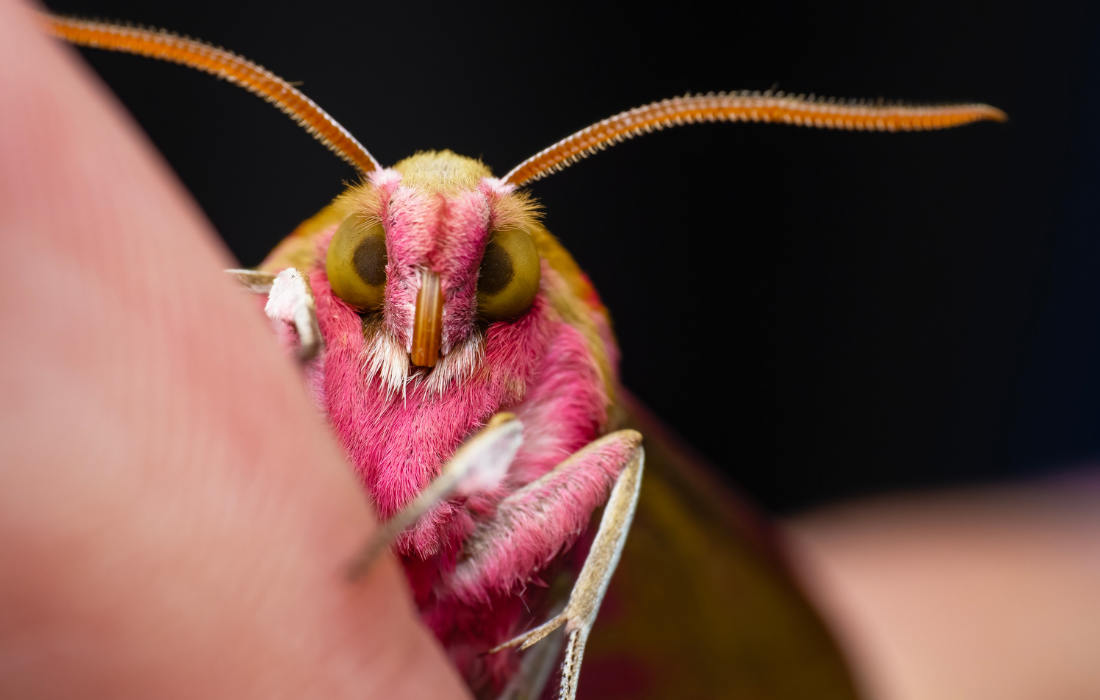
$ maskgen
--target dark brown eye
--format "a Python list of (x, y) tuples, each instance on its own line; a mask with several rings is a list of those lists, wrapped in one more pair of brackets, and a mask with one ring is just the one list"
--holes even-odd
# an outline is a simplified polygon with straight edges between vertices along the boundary
[(386, 278), (386, 266), (388, 261), (384, 226), (380, 223), (366, 224), (355, 214), (342, 221), (330, 244), (326, 259), (326, 269), (332, 290), (341, 299), (360, 310), (371, 310), (379, 308), (383, 303)]
[(512, 229), (492, 232), (484, 253), (478, 280), (478, 298), (479, 314), (483, 319), (491, 321), (513, 318), (525, 312), (531, 305), (538, 290), (541, 272), (539, 257), (531, 236), (524, 230)]

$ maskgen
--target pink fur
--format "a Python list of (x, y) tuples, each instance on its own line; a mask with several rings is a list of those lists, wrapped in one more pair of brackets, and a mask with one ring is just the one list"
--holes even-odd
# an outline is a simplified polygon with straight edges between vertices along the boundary
[(506, 196), (513, 193), (516, 189), (515, 185), (504, 183), (500, 178), (486, 177), (481, 180), (480, 189), (485, 195), (494, 198), (498, 198)]
[[(608, 400), (602, 378), (581, 332), (563, 323), (559, 335), (543, 359), (543, 369), (538, 381), (528, 388), (525, 401), (513, 409), (525, 425), (524, 442), (512, 465), (507, 482), (511, 488), (519, 488), (542, 476), (596, 437), (596, 429), (605, 423)], [(544, 264), (544, 276), (548, 277), (555, 274)]]
[(557, 469), (506, 498), (498, 505), (503, 517), (475, 532), (476, 550), (454, 570), (447, 580), (447, 592), (464, 603), (489, 602), (492, 594), (507, 594), (528, 580), (532, 574), (546, 567), (558, 553), (570, 546), (583, 531), (592, 512), (606, 501), (608, 494), (636, 445), (614, 435), (587, 449)]
[[(431, 395), (425, 383), (410, 381), (404, 396), (387, 391), (380, 379), (363, 373), (364, 344), (359, 315), (333, 295), (320, 266), (311, 275), (322, 333), (326, 339), (324, 388), (329, 418), (383, 518), (391, 516), (417, 496), (438, 474), (443, 463), (466, 438), (500, 410), (514, 410), (526, 421), (525, 442), (508, 476), (514, 487), (537, 478), (595, 437), (606, 415), (606, 398), (599, 375), (578, 331), (557, 319), (540, 293), (530, 312), (516, 322), (491, 324), (485, 335), (483, 368), (471, 380), (445, 388), (440, 396)], [(472, 522), (455, 504), (444, 504), (407, 534), (401, 544), (407, 552), (425, 558), (439, 553), (441, 548), (457, 545), (469, 532)], [(489, 512), (483, 503), (469, 505)]]
[(451, 197), (438, 193), (427, 194), (405, 186), (395, 186), (391, 183), (386, 189), (388, 193), (381, 214), (386, 227), (389, 258), (386, 303), (387, 328), (407, 349), (411, 348), (411, 324), (419, 282), (419, 269), (432, 269), (440, 275), (445, 299), (442, 346), (444, 355), (468, 336), (476, 316), (476, 275), (489, 231), (489, 202), (481, 192), (464, 192)]
[[(486, 177), (476, 189), (448, 195), (405, 187), (394, 170), (371, 174), (380, 192), (381, 211), (374, 212), (386, 225), (388, 257), (386, 294), (382, 314), (364, 318), (332, 293), (323, 263), (333, 230), (318, 236), (317, 264), (309, 274), (325, 348), (320, 371), (308, 376), (335, 432), (382, 518), (389, 518), (418, 495), (434, 478), (459, 445), (498, 411), (515, 411), (524, 422), (524, 442), (503, 484), (497, 489), (443, 502), (401, 537), (396, 545), (423, 617), (473, 684), (491, 683), (507, 676), (516, 663), (511, 652), (486, 657), (483, 652), (517, 632), (539, 595), (526, 587), (583, 531), (594, 508), (604, 501), (617, 472), (614, 461), (623, 457), (606, 450), (577, 461), (570, 469), (522, 491), (599, 435), (606, 422), (608, 403), (603, 378), (584, 335), (554, 312), (545, 290), (565, 287), (555, 271), (543, 262), (542, 286), (530, 310), (515, 321), (494, 323), (479, 331), (476, 315), (477, 270), (495, 217), (494, 205), (512, 189)], [(430, 372), (407, 363), (419, 276), (424, 268), (440, 274), (445, 298), (442, 361)], [(493, 521), (501, 507), (514, 514), (515, 529), (493, 542), (490, 554), (471, 565), (459, 564), (471, 535)], [(448, 358), (462, 351), (465, 364), (448, 370)], [(595, 316), (608, 341), (611, 333), (602, 317)], [(443, 371), (454, 372), (447, 381), (437, 381)]]
[(402, 177), (399, 172), (391, 168), (384, 168), (386, 169), (377, 170), (370, 172), (367, 176), (368, 180), (377, 187), (384, 190), (393, 188), (401, 181)]

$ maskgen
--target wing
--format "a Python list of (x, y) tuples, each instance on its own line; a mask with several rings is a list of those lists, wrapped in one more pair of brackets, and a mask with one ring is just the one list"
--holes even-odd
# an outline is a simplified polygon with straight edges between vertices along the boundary
[(707, 698), (752, 698), (756, 700), (848, 700), (859, 696), (839, 647), (784, 565), (780, 549), (765, 521), (714, 477), (713, 472), (626, 392), (621, 395), (625, 425), (643, 433), (647, 471), (629, 538), (587, 646), (577, 698), (641, 700)]

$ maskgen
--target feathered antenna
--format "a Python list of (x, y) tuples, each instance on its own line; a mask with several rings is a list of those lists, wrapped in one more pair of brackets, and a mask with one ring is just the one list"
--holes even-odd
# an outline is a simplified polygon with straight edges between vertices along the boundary
[(1003, 111), (985, 104), (965, 104), (934, 106), (907, 106), (865, 102), (847, 102), (830, 98), (767, 92), (743, 93), (690, 95), (657, 102), (621, 113), (592, 125), (560, 141), (518, 165), (503, 178), (504, 182), (517, 187), (559, 171), (595, 152), (644, 132), (703, 121), (746, 121), (775, 122), (810, 127), (853, 130), (900, 131), (944, 129), (981, 120), (1006, 121), (1007, 117)]
[(348, 131), (311, 100), (286, 81), (254, 63), (221, 48), (164, 31), (67, 18), (42, 13), (42, 22), (52, 34), (73, 44), (134, 54), (184, 65), (225, 79), (244, 88), (276, 106), (337, 155), (364, 174), (382, 167)]
[[(586, 156), (644, 132), (703, 121), (748, 121), (777, 122), (811, 127), (856, 130), (898, 131), (944, 129), (981, 120), (1006, 121), (1005, 113), (984, 103), (934, 106), (909, 106), (867, 101), (847, 102), (830, 98), (743, 91), (735, 94), (692, 95), (660, 101), (615, 115), (565, 138), (518, 165), (503, 178), (504, 183), (519, 186), (561, 170)], [(181, 64), (228, 80), (276, 105), (328, 148), (364, 174), (382, 167), (344, 127), (292, 85), (260, 66), (226, 50), (169, 32), (42, 14), (42, 21), (50, 33), (73, 44), (135, 54)]]

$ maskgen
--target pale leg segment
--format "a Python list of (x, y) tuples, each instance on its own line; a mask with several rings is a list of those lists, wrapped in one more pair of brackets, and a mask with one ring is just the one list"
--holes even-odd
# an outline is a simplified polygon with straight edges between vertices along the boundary
[(269, 294), (276, 278), (275, 274), (270, 272), (246, 269), (227, 269), (226, 273), (233, 276), (242, 285), (252, 291), (259, 294)]
[(267, 272), (242, 269), (234, 269), (225, 271), (235, 276), (242, 285), (255, 292), (268, 294), (268, 301), (265, 307), (265, 313), (271, 320), (292, 324), (298, 334), (299, 344), (296, 354), (300, 362), (306, 362), (314, 358), (321, 349), (322, 340), (317, 319), (315, 302), (310, 285), (302, 272), (294, 268), (287, 268), (277, 275)]
[(272, 320), (281, 321), (292, 324), (297, 332), (300, 342), (297, 352), (298, 359), (303, 362), (309, 361), (317, 355), (321, 348), (322, 341), (318, 323), (315, 303), (312, 290), (306, 277), (297, 268), (287, 268), (278, 274), (272, 285), (264, 311)]
[(448, 497), (466, 495), (493, 488), (502, 480), (522, 442), (522, 423), (511, 413), (502, 413), (494, 416), (484, 428), (457, 450), (453, 457), (442, 468), (440, 474), (415, 500), (376, 530), (348, 567), (348, 577), (354, 581), (367, 573), (380, 556), (388, 550), (394, 539), (437, 504)]
[(565, 623), (568, 639), (562, 670), (560, 700), (574, 700), (586, 641), (594, 623), (601, 603), (622, 553), (638, 500), (644, 466), (644, 451), (635, 438), (638, 434), (633, 431), (621, 431), (608, 436), (602, 440), (619, 436), (635, 443), (608, 499), (595, 540), (563, 612), (544, 624), (493, 649), (490, 653), (516, 646), (525, 650)]

